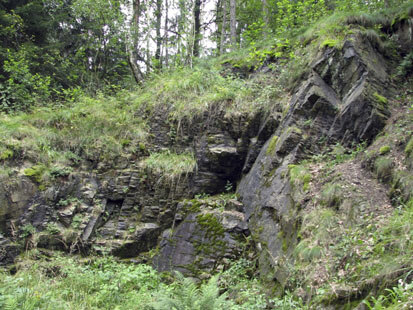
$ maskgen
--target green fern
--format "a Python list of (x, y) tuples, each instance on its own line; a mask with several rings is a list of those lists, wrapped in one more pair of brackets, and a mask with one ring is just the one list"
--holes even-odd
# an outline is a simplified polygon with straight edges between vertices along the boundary
[(185, 278), (182, 274), (177, 272), (177, 285), (168, 296), (163, 295), (158, 297), (158, 300), (151, 306), (156, 310), (214, 310), (225, 309), (231, 306), (231, 302), (226, 300), (227, 296), (226, 294), (219, 295), (218, 280), (218, 276), (213, 277), (204, 285), (199, 288), (197, 286), (191, 279)]

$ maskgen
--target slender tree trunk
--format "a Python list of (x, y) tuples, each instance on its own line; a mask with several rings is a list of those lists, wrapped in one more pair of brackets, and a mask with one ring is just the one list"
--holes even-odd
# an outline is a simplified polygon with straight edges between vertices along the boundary
[(165, 66), (168, 67), (169, 59), (169, 52), (168, 47), (169, 43), (168, 30), (169, 9), (169, 5), (168, 0), (165, 0), (165, 22), (164, 27), (165, 31), (164, 36), (164, 44), (165, 54), (164, 58)]
[(177, 17), (177, 26), (178, 24), (177, 30), (178, 44), (179, 48), (178, 52), (179, 62), (181, 64), (187, 63), (187, 55), (189, 52), (187, 51), (187, 47), (190, 48), (184, 44), (188, 44), (189, 38), (185, 43), (186, 36), (189, 34), (186, 30), (185, 24), (187, 21), (187, 16), (186, 12), (185, 1), (183, 0), (179, 0), (179, 9), (180, 13)]
[(220, 42), (220, 55), (222, 55), (223, 54), (225, 50), (226, 32), (227, 14), (227, 0), (223, 0), (223, 7), (222, 12), (223, 10), (223, 16)]
[(217, 30), (215, 33), (215, 41), (217, 45), (216, 52), (218, 56), (220, 51), (221, 50), (220, 43), (220, 38), (222, 30), (222, 2), (221, 0), (217, 0), (216, 2), (215, 25)]
[(138, 65), (138, 56), (136, 51), (137, 41), (137, 36), (139, 24), (140, 8), (140, 0), (130, 0), (126, 3), (128, 3), (128, 9), (130, 13), (126, 19), (127, 26), (126, 37), (126, 50), (128, 57), (128, 62), (135, 80), (138, 84), (143, 80), (143, 75)]
[(161, 48), (162, 44), (161, 29), (162, 9), (162, 0), (156, 0), (156, 13), (155, 11), (156, 19), (156, 46), (155, 59), (157, 60), (156, 67), (161, 68)]
[(201, 0), (195, 0), (194, 9), (194, 37), (193, 52), (193, 56), (195, 57), (199, 57), (200, 51), (201, 28), (201, 22), (200, 18), (201, 12)]
[(236, 31), (236, 0), (230, 0), (230, 27), (231, 45), (231, 50), (234, 50), (236, 47), (237, 38)]
[[(150, 48), (151, 34), (150, 30), (148, 29), (147, 33), (146, 34), (146, 72), (149, 72), (151, 69), (151, 52)], [(151, 25), (151, 20), (150, 11), (148, 8), (146, 11), (146, 20), (148, 24), (148, 26)], [(151, 27), (147, 27), (149, 28)]]
[(267, 0), (263, 0), (263, 11), (264, 27), (263, 32), (264, 30), (264, 37), (266, 38), (268, 37), (269, 27), (270, 18), (269, 13), (268, 1)]

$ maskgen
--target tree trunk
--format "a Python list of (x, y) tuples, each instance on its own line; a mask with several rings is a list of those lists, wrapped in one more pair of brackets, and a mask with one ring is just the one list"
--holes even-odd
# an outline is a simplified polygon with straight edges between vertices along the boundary
[(168, 27), (169, 9), (169, 5), (168, 0), (165, 0), (165, 22), (164, 27), (165, 31), (164, 36), (164, 47), (165, 51), (164, 62), (166, 67), (168, 67), (169, 63), (169, 51), (168, 46), (169, 44), (168, 29), (169, 31)]
[(140, 8), (140, 0), (130, 0), (126, 3), (129, 5), (128, 9), (130, 13), (126, 19), (127, 28), (126, 35), (126, 50), (128, 57), (128, 62), (135, 80), (138, 84), (143, 80), (143, 75), (138, 65), (138, 57), (136, 49), (137, 43), (137, 36), (139, 24)]
[(236, 0), (230, 0), (230, 26), (231, 44), (231, 50), (234, 50), (236, 47), (237, 38), (236, 31)]
[(267, 0), (263, 0), (263, 8), (264, 26), (264, 30), (263, 28), (264, 33), (264, 37), (266, 38), (268, 37), (269, 27), (269, 20), (270, 22), (269, 13), (268, 1)]
[(195, 0), (194, 9), (194, 37), (193, 52), (193, 56), (195, 57), (199, 57), (200, 51), (201, 28), (200, 13), (201, 15), (201, 0)]
[(223, 0), (223, 10), (222, 8), (223, 13), (223, 17), (221, 29), (220, 48), (220, 55), (222, 55), (223, 54), (225, 50), (226, 32), (227, 14), (227, 0)]
[(155, 58), (157, 61), (156, 66), (157, 68), (161, 68), (161, 48), (162, 44), (161, 29), (162, 9), (162, 0), (156, 0), (156, 13), (155, 11), (156, 19), (156, 47)]

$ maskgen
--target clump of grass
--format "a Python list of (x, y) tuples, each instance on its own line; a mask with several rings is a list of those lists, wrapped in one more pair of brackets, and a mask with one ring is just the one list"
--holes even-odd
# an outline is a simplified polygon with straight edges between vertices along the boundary
[(401, 77), (399, 78), (404, 78), (410, 75), (413, 69), (413, 52), (410, 52), (410, 53), (406, 55), (400, 63), (398, 67), (397, 66), (396, 76)]
[(319, 246), (316, 244), (312, 244), (307, 240), (302, 240), (296, 247), (294, 251), (294, 255), (299, 259), (302, 261), (306, 262), (310, 262), (321, 257), (323, 254), (323, 249)]
[(136, 93), (134, 104), (137, 107), (145, 106), (148, 111), (165, 111), (168, 116), (173, 120), (180, 122), (185, 119), (191, 122), (195, 117), (203, 115), (204, 112), (209, 111), (217, 104), (225, 104), (229, 101), (235, 101), (236, 97), (250, 91), (244, 87), (243, 81), (233, 77), (224, 77), (220, 75), (218, 70), (212, 67), (206, 68), (199, 66), (198, 67), (177, 69), (171, 72), (155, 75), (145, 83), (144, 87)]
[(164, 178), (169, 181), (173, 181), (194, 172), (196, 168), (196, 159), (192, 153), (186, 153), (178, 154), (167, 151), (165, 152), (157, 153), (153, 153), (147, 158), (142, 162), (143, 166), (148, 169)]
[(375, 170), (379, 179), (384, 182), (388, 182), (391, 178), (394, 164), (393, 160), (389, 158), (385, 157), (380, 157), (376, 159), (375, 164)]
[[(69, 162), (83, 158), (93, 160), (99, 160), (103, 158), (115, 158), (127, 147), (131, 151), (135, 149), (138, 144), (146, 141), (148, 133), (145, 122), (139, 117), (134, 115), (132, 108), (124, 105), (121, 101), (115, 98), (105, 98), (101, 97), (95, 98), (83, 97), (78, 101), (67, 106), (38, 108), (27, 114), (7, 115), (0, 116), (0, 142), (15, 153), (14, 158), (27, 159), (46, 164), (52, 162), (64, 161)], [(126, 140), (130, 141), (127, 146), (120, 143)]]
[(308, 192), (311, 179), (311, 174), (308, 169), (305, 165), (289, 165), (289, 169), (290, 183), (292, 186), (300, 188), (301, 187), (303, 191)]
[(395, 199), (399, 199), (403, 202), (406, 202), (413, 198), (413, 178), (412, 174), (408, 171), (397, 171), (394, 175), (392, 185), (391, 196)]
[(413, 136), (412, 136), (407, 144), (405, 148), (405, 153), (407, 157), (411, 157), (409, 156), (413, 155)]
[(303, 221), (302, 226), (300, 230), (303, 237), (314, 237), (313, 240), (320, 244), (325, 244), (323, 243), (328, 242), (331, 237), (330, 233), (333, 228), (337, 226), (338, 219), (337, 214), (335, 210), (320, 207), (310, 212), (303, 217)]
[(385, 97), (376, 92), (373, 95), (376, 100), (382, 105), (387, 105), (388, 103), (388, 99)]
[(326, 206), (330, 208), (334, 208), (332, 207), (338, 208), (343, 200), (341, 186), (338, 184), (332, 183), (328, 183), (323, 187), (321, 195), (321, 203)]
[(305, 45), (309, 45), (313, 41), (317, 47), (323, 42), (334, 42), (334, 47), (339, 47), (345, 35), (349, 28), (344, 22), (348, 14), (344, 13), (337, 13), (326, 18), (322, 19), (307, 29), (303, 34), (299, 36), (299, 40)]
[(398, 285), (390, 289), (387, 289), (385, 293), (381, 294), (377, 297), (372, 297), (368, 300), (364, 300), (363, 303), (367, 305), (368, 309), (380, 310), (381, 309), (408, 309), (412, 307), (413, 303), (413, 298), (412, 300), (413, 292), (413, 282), (409, 283), (399, 278)]
[(279, 137), (275, 135), (271, 138), (270, 142), (266, 151), (266, 155), (271, 156), (273, 156), (275, 151), (275, 150)]
[(2, 148), (2, 150), (0, 152), (0, 160), (4, 160), (2, 161), (13, 158), (14, 154), (15, 153), (11, 150), (7, 148)]
[(343, 23), (349, 25), (356, 25), (361, 26), (365, 28), (370, 28), (376, 26), (376, 25), (389, 26), (391, 22), (391, 19), (390, 19), (383, 14), (377, 13), (378, 12), (370, 14), (365, 12), (359, 13), (355, 13), (353, 12), (349, 14), (344, 18)]

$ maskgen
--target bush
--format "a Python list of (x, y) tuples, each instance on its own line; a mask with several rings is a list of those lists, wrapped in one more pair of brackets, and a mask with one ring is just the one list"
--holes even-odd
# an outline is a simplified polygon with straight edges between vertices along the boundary
[(22, 46), (17, 53), (8, 49), (6, 59), (4, 62), (4, 71), (8, 74), (8, 78), (0, 90), (0, 111), (6, 112), (17, 111), (22, 111), (26, 110), (38, 102), (43, 102), (49, 99), (51, 92), (50, 87), (51, 79), (47, 75), (46, 77), (42, 76), (38, 73), (32, 73), (29, 66), (30, 62), (28, 55), (33, 52)]

